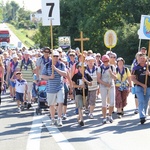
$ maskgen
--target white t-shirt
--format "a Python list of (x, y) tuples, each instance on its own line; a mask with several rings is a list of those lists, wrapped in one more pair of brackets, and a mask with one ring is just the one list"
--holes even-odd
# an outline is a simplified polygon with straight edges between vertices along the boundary
[(13, 82), (17, 83), (15, 85), (16, 92), (20, 93), (24, 93), (25, 92), (25, 88), (27, 84), (27, 81), (23, 79), (23, 80), (14, 79), (16, 80)]

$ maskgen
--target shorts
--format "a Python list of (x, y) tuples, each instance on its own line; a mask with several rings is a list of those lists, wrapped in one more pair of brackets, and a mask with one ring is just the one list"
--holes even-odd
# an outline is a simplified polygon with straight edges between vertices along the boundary
[(96, 94), (97, 90), (92, 90), (94, 91), (88, 91), (88, 93), (87, 100), (89, 105), (91, 106), (95, 106), (96, 96)]
[(55, 103), (64, 103), (64, 96), (65, 92), (64, 94), (64, 88), (63, 88), (56, 93), (47, 93), (47, 100), (48, 106), (55, 105), (57, 104)]
[(10, 81), (10, 85), (14, 88), (15, 88), (15, 85), (16, 83), (12, 81)]
[(20, 93), (16, 92), (16, 100), (18, 100), (22, 102), (23, 102), (24, 93)]
[(115, 98), (115, 87), (113, 86), (110, 88), (104, 87), (100, 87), (101, 95), (102, 103), (102, 107), (107, 107), (107, 100), (109, 97), (109, 103), (112, 108), (114, 106)]
[[(82, 110), (83, 105), (84, 107), (83, 100), (83, 96), (81, 95), (75, 95), (75, 101), (77, 105), (77, 108), (81, 108)], [(85, 99), (87, 98), (86, 96)]]

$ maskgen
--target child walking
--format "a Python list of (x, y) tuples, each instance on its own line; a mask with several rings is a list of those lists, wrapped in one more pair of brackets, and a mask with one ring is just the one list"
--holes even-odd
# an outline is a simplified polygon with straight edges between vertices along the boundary
[[(78, 66), (78, 72), (72, 77), (73, 85), (74, 89), (75, 87), (75, 100), (77, 104), (78, 112), (79, 112), (78, 121), (81, 126), (84, 126), (83, 115), (82, 109), (84, 105), (83, 102), (83, 87), (85, 91), (85, 98), (87, 97), (88, 93), (88, 86), (91, 86), (92, 84), (92, 79), (90, 75), (86, 73), (83, 71), (85, 71), (86, 66), (84, 63), (84, 70), (82, 70), (82, 65), (82, 63), (79, 63)], [(84, 74), (84, 78), (82, 75), (82, 71), (85, 73)]]
[[(22, 112), (20, 111), (23, 110), (24, 106), (23, 105), (23, 101), (24, 95), (27, 91), (27, 83), (25, 79), (23, 79), (22, 74), (20, 71), (15, 73), (14, 73), (13, 77), (12, 75), (11, 81), (15, 83), (16, 98), (18, 110), (17, 108), (18, 113)], [(14, 76), (16, 76), (16, 79), (14, 79)], [(20, 105), (21, 102), (21, 107)]]

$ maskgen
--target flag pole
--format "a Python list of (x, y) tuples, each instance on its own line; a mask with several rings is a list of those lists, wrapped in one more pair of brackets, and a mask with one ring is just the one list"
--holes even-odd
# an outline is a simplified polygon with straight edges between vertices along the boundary
[[(54, 65), (53, 54), (53, 31), (52, 22), (52, 18), (50, 21), (50, 31), (51, 41), (51, 45), (52, 55), (51, 53), (52, 61), (52, 66)], [(52, 69), (52, 74), (54, 74), (54, 71), (53, 66)]]
[[(149, 69), (149, 61), (150, 49), (150, 39), (149, 42), (148, 53), (147, 64), (146, 71), (150, 70)], [(148, 75), (146, 73), (145, 81), (145, 85), (147, 85)], [(146, 95), (146, 88), (144, 88), (144, 95)]]

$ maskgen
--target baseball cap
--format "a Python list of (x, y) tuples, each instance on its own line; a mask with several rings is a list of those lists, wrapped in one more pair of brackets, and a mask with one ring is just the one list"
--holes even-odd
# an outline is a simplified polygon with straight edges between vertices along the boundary
[(59, 56), (59, 52), (55, 50), (53, 52), (53, 56)]
[(110, 59), (108, 55), (103, 55), (102, 58), (103, 63), (104, 62), (109, 61), (109, 59)]

